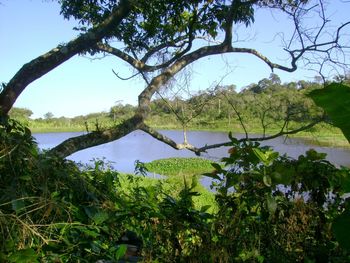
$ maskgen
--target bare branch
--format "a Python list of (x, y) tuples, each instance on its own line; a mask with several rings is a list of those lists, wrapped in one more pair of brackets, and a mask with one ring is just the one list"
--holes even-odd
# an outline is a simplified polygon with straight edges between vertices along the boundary
[[(120, 50), (109, 45), (101, 43), (97, 43), (96, 48), (101, 51), (109, 53), (118, 57), (128, 63), (136, 69), (140, 71), (149, 72), (159, 70), (167, 67), (187, 53), (190, 49), (191, 51), (193, 39), (194, 41), (193, 25), (195, 21), (192, 21), (189, 25), (189, 31), (187, 35), (181, 36), (173, 41), (169, 42), (165, 42), (159, 45), (149, 49), (142, 59), (137, 59), (134, 53), (135, 59), (126, 53), (121, 51)], [(175, 47), (179, 49), (169, 60), (157, 65), (147, 65), (146, 63), (151, 56), (165, 48), (167, 49), (171, 47)]]
[[(298, 7), (293, 11), (287, 10), (282, 10), (291, 17), (294, 23), (295, 30), (285, 49), (291, 57), (291, 64), (296, 66), (296, 62), (300, 60), (306, 61), (305, 66), (312, 65), (316, 65), (323, 66), (318, 70), (323, 77), (325, 75), (321, 72), (325, 69), (323, 60), (334, 67), (345, 67), (344, 63), (338, 62), (338, 57), (334, 58), (338, 54), (335, 52), (343, 52), (344, 57), (344, 61), (349, 59), (345, 57), (346, 50), (349, 50), (349, 46), (341, 43), (341, 34), (350, 23), (350, 21), (346, 22), (338, 27), (337, 27), (333, 36), (329, 35), (326, 28), (329, 28), (331, 20), (327, 18), (324, 5), (324, 1), (319, 0), (317, 4), (307, 8), (302, 8), (299, 3)], [(304, 28), (302, 23), (303, 19), (310, 11), (315, 12), (321, 24), (314, 27)], [(294, 44), (301, 47), (293, 48)]]
[(241, 115), (234, 104), (233, 103), (224, 92), (223, 94), (229, 104), (232, 108), (236, 114), (243, 129), (245, 134), (245, 138), (248, 138), (248, 132), (245, 125), (243, 121), (243, 119)]
[(132, 75), (132, 76), (126, 78), (120, 77), (118, 73), (117, 73), (112, 69), (113, 74), (118, 78), (122, 80), (129, 80), (135, 77), (141, 73), (139, 72), (137, 73)]
[[(273, 135), (265, 137), (247, 138), (243, 138), (239, 140), (239, 142), (250, 141), (265, 141), (273, 139), (282, 136), (288, 135), (295, 134), (299, 132), (307, 130), (311, 128), (322, 121), (324, 119), (319, 119), (312, 122), (295, 130), (285, 131), (281, 130), (281, 131)], [(198, 149), (198, 152), (205, 152), (210, 149), (219, 148), (219, 147), (228, 146), (232, 145), (232, 142), (225, 142), (223, 143), (215, 144), (211, 145), (207, 145)]]
[(185, 149), (198, 153), (200, 152), (196, 147), (192, 145), (187, 143), (179, 144), (150, 127), (145, 124), (142, 124), (139, 129), (147, 133), (153, 137), (154, 138), (172, 147), (173, 148), (178, 150)]

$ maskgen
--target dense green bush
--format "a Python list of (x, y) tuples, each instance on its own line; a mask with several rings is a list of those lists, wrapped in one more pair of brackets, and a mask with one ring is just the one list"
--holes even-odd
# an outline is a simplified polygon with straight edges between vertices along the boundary
[[(107, 163), (98, 159), (93, 166), (83, 166), (39, 151), (28, 129), (11, 120), (0, 125), (0, 261), (11, 262), (95, 262), (100, 259), (114, 261), (130, 255), (122, 237), (127, 232), (133, 233), (139, 241), (137, 259), (147, 262), (346, 262), (350, 261), (349, 252), (339, 245), (332, 232), (333, 219), (341, 222), (333, 230), (341, 233), (344, 219), (343, 212), (347, 202), (342, 196), (349, 186), (349, 169), (335, 167), (324, 159), (324, 155), (311, 150), (297, 159), (290, 159), (256, 143), (240, 143), (231, 136), (232, 144), (228, 156), (219, 164), (213, 164), (213, 172), (205, 174), (214, 179), (215, 204), (211, 199), (207, 205), (195, 203), (198, 193), (197, 181), (172, 176), (170, 180), (159, 180), (133, 175), (120, 175)], [(143, 166), (138, 164), (140, 173), (144, 171)], [(217, 207), (210, 211), (209, 205)]]
[[(198, 231), (207, 224), (205, 219), (210, 215), (204, 212), (208, 207), (204, 207), (202, 212), (194, 208), (192, 196), (199, 195), (192, 191), (196, 180), (190, 188), (183, 179), (164, 181), (129, 175), (121, 175), (111, 169), (112, 167), (100, 160), (96, 160), (93, 166), (80, 166), (72, 162), (39, 152), (29, 130), (18, 123), (12, 120), (0, 126), (1, 145), (0, 168), (0, 244), (1, 248), (0, 261), (17, 262), (93, 262), (100, 259), (117, 260), (126, 252), (121, 240), (124, 233), (131, 230), (142, 239), (142, 255), (145, 260), (156, 259), (167, 261), (181, 256), (174, 247), (177, 243), (177, 235), (185, 235), (189, 224), (194, 225)], [(187, 221), (182, 217), (189, 213)], [(193, 248), (187, 245), (189, 250)]]
[(89, 262), (102, 258), (114, 258), (118, 249), (117, 241), (120, 237), (122, 230), (121, 225), (117, 225), (113, 217), (115, 210), (114, 202), (116, 201), (115, 190), (112, 183), (117, 174), (105, 170), (96, 163), (96, 167), (82, 170), (72, 162), (39, 152), (32, 138), (28, 129), (11, 120), (9, 122), (0, 126), (1, 147), (0, 166), (0, 234), (1, 259), (11, 262), (37, 262), (38, 260), (46, 262)]
[(212, 173), (207, 175), (216, 179), (217, 198), (219, 210), (213, 223), (222, 254), (227, 256), (227, 261), (243, 261), (276, 262), (345, 262), (349, 260), (349, 254), (341, 248), (335, 239), (331, 230), (333, 219), (340, 214), (346, 203), (342, 196), (344, 183), (350, 176), (349, 170), (344, 168), (338, 169), (324, 159), (325, 155), (310, 150), (296, 160), (284, 156), (280, 156), (267, 147), (259, 147), (259, 143), (240, 143), (232, 137), (232, 147), (229, 151), (230, 156), (223, 159), (226, 169), (214, 164), (216, 170)]

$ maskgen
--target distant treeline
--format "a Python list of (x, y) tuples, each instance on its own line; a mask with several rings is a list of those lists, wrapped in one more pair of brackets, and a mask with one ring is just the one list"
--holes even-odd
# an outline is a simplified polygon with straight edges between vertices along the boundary
[[(322, 88), (323, 84), (318, 81), (303, 81), (283, 83), (276, 74), (271, 74), (269, 78), (263, 79), (257, 83), (251, 84), (238, 92), (235, 85), (219, 86), (194, 94), (190, 94), (179, 91), (173, 96), (158, 95), (151, 104), (151, 113), (148, 120), (149, 124), (156, 128), (187, 129), (198, 129), (233, 130), (263, 133), (279, 129), (284, 125), (289, 125), (291, 129), (297, 124), (310, 122), (320, 117), (323, 113), (321, 109), (317, 108), (305, 94), (314, 89)], [(10, 116), (27, 124), (34, 130), (84, 130), (93, 131), (113, 126), (132, 116), (135, 112), (136, 106), (120, 103), (111, 107), (109, 112), (100, 112), (72, 118), (62, 117), (56, 118), (49, 112), (39, 119), (31, 119), (32, 111), (28, 109), (14, 108), (10, 111)]]

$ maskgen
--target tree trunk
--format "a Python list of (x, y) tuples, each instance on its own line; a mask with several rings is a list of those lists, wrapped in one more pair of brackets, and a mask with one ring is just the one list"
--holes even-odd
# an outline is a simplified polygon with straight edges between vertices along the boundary
[(184, 143), (185, 145), (188, 144), (187, 133), (187, 127), (185, 126), (183, 126), (183, 131)]

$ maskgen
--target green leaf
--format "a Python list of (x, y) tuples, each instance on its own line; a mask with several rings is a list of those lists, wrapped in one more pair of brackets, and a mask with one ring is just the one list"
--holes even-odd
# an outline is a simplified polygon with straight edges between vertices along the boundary
[(259, 160), (265, 164), (266, 164), (268, 160), (266, 156), (265, 157), (265, 153), (258, 148), (253, 148), (254, 155), (255, 154), (258, 158)]
[(26, 181), (30, 181), (32, 179), (31, 176), (27, 175), (25, 176), (18, 177), (20, 178), (20, 180)]
[(341, 247), (342, 247), (350, 252), (350, 211), (347, 209), (339, 216), (334, 220), (332, 227), (333, 232), (335, 236)]
[(263, 175), (263, 181), (266, 186), (270, 187), (272, 185), (272, 181), (270, 176), (269, 175), (265, 175), (264, 177)]
[(222, 168), (219, 164), (215, 163), (211, 163), (211, 164), (216, 170), (216, 171), (220, 172), (222, 169)]
[(270, 151), (268, 151), (267, 153), (266, 151), (267, 157), (270, 163), (274, 161), (274, 160), (278, 158), (279, 154), (278, 152)]
[(261, 255), (257, 256), (257, 259), (259, 263), (263, 263), (265, 259), (265, 257)]
[(203, 176), (209, 177), (215, 179), (222, 181), (220, 180), (222, 180), (217, 174), (213, 172), (214, 173), (204, 173)]
[(87, 236), (94, 237), (92, 238), (97, 238), (100, 234), (96, 231), (92, 230), (87, 227), (83, 226), (78, 226), (74, 228), (78, 229)]
[(98, 211), (100, 212), (95, 213), (92, 218), (92, 219), (95, 223), (97, 225), (101, 224), (109, 218), (108, 213), (107, 213), (103, 211)]
[(326, 158), (327, 154), (325, 153), (320, 153), (313, 149), (308, 149), (310, 150), (306, 151), (306, 157), (311, 160), (315, 161), (318, 160), (322, 160)]
[(123, 244), (119, 245), (119, 246), (115, 254), (115, 259), (118, 260), (125, 255), (125, 254), (127, 250), (127, 246), (126, 244)]
[(238, 139), (234, 137), (233, 138), (232, 132), (229, 132), (228, 136), (232, 143), (234, 144), (238, 144)]
[(350, 143), (350, 87), (345, 85), (336, 83), (333, 83), (322, 89), (314, 90), (307, 95), (312, 98), (316, 105), (324, 109), (331, 119), (334, 125), (341, 129), (344, 135)]
[(90, 219), (94, 221), (94, 223), (98, 225), (102, 223), (108, 219), (108, 213), (102, 211), (96, 207), (94, 206), (90, 206), (92, 207), (84, 207), (84, 210), (87, 215)]
[(342, 189), (344, 193), (350, 193), (350, 170), (345, 168), (338, 172), (338, 176), (340, 177), (340, 183), (341, 189)]
[(55, 191), (51, 193), (51, 198), (55, 198), (59, 196), (60, 194), (60, 192), (56, 191)]
[(275, 185), (281, 184), (286, 185), (292, 184), (291, 183), (292, 181), (295, 176), (295, 169), (292, 167), (288, 167), (281, 164), (277, 164), (274, 169), (274, 170), (271, 174), (272, 183)]
[(275, 199), (275, 198), (270, 195), (268, 195), (266, 199), (267, 208), (270, 214), (274, 214), (277, 208), (277, 203)]
[(210, 205), (205, 205), (201, 207), (200, 212), (205, 212), (212, 206)]

